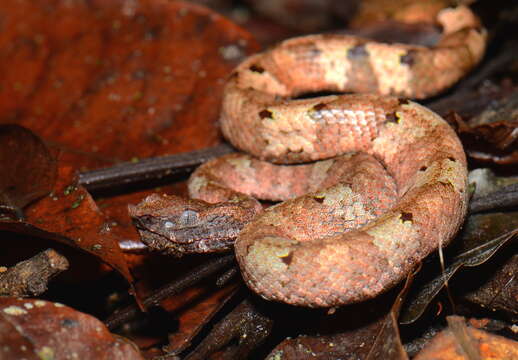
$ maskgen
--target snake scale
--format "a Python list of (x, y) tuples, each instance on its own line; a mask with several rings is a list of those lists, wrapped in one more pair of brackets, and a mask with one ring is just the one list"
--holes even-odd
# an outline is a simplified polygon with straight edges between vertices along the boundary
[[(235, 241), (235, 253), (245, 281), (250, 288), (265, 298), (302, 306), (317, 307), (337, 306), (371, 298), (395, 285), (421, 260), (453, 237), (462, 223), (467, 207), (467, 165), (462, 146), (455, 133), (441, 117), (424, 107), (405, 98), (423, 98), (439, 93), (456, 82), (479, 62), (485, 50), (486, 35), (475, 15), (464, 5), (434, 13), (443, 33), (435, 47), (381, 43), (347, 35), (314, 35), (289, 39), (266, 51), (249, 57), (234, 70), (225, 87), (221, 116), (221, 131), (233, 145), (246, 153), (232, 154), (207, 162), (196, 170), (188, 182), (192, 201), (173, 196), (152, 195), (129, 210), (143, 239), (151, 247), (171, 253), (203, 252), (227, 249)], [(299, 95), (321, 91), (352, 92), (357, 94), (320, 96), (304, 98)], [(263, 210), (256, 198), (282, 202)]]

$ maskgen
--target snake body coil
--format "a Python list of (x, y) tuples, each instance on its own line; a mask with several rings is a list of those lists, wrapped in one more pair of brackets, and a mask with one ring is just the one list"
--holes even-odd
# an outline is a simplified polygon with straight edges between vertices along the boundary
[[(475, 17), (467, 7), (439, 11), (437, 18), (443, 29), (443, 34), (436, 46), (431, 48), (399, 44), (383, 44), (351, 36), (319, 35), (290, 39), (267, 51), (250, 57), (237, 67), (226, 85), (222, 109), (221, 126), (225, 137), (238, 148), (252, 155), (230, 155), (204, 164), (190, 177), (190, 196), (211, 202), (228, 201), (232, 202), (249, 201), (248, 207), (259, 211), (246, 194), (273, 200), (287, 200), (260, 213), (240, 231), (235, 246), (236, 256), (247, 285), (265, 298), (297, 305), (316, 307), (333, 306), (365, 300), (385, 291), (398, 282), (423, 258), (453, 237), (463, 221), (467, 206), (467, 167), (462, 145), (454, 132), (442, 118), (418, 104), (398, 97), (422, 98), (435, 94), (452, 85), (479, 62), (485, 47), (485, 34)], [(358, 92), (362, 94), (293, 99), (303, 93), (323, 91)], [(273, 165), (275, 164), (314, 163), (298, 165)]]

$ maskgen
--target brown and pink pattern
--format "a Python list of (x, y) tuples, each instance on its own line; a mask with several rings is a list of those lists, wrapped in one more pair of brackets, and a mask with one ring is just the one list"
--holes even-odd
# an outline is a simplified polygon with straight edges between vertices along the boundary
[[(237, 67), (226, 85), (221, 116), (222, 132), (234, 146), (250, 154), (231, 154), (204, 164), (189, 179), (190, 196), (200, 200), (184, 200), (154, 196), (131, 210), (145, 240), (173, 253), (189, 251), (195, 233), (206, 249), (208, 240), (215, 240), (214, 249), (221, 250), (221, 239), (236, 238), (235, 251), (244, 279), (249, 287), (265, 298), (302, 306), (319, 307), (337, 306), (371, 298), (395, 285), (422, 259), (440, 246), (447, 244), (462, 224), (467, 208), (467, 169), (464, 151), (455, 133), (441, 117), (421, 105), (400, 97), (422, 98), (436, 94), (452, 85), (477, 64), (484, 53), (486, 36), (477, 19), (466, 6), (459, 6), (432, 14), (443, 28), (443, 35), (435, 47), (379, 43), (355, 37), (336, 35), (315, 35), (287, 40), (267, 51), (250, 57)], [(305, 94), (323, 91), (362, 93), (301, 98)], [(284, 202), (262, 210), (255, 198)], [(215, 227), (230, 224), (228, 233)], [(162, 202), (164, 211), (156, 211), (156, 204)], [(177, 247), (179, 236), (184, 245)]]

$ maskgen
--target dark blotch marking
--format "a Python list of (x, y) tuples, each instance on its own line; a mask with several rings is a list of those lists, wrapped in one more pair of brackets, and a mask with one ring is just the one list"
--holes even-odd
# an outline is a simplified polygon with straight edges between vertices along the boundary
[(311, 57), (318, 57), (322, 52), (321, 50), (316, 47), (311, 47), (308, 51), (308, 55)]
[(319, 111), (326, 108), (327, 106), (327, 104), (323, 103), (319, 103), (313, 106), (313, 110), (318, 111)]
[(282, 257), (281, 258), (282, 262), (288, 266), (292, 263), (293, 258), (293, 254), (291, 251), (288, 256)]
[(249, 67), (249, 69), (250, 71), (255, 72), (261, 74), (266, 70), (262, 67), (258, 65), (254, 64)]
[(449, 156), (448, 159), (453, 162), (454, 162), (458, 161), (453, 157)]
[(313, 197), (313, 199), (317, 202), (321, 204), (324, 202), (325, 198), (326, 197)]
[(64, 327), (71, 328), (76, 327), (78, 326), (78, 322), (75, 320), (66, 318), (61, 321), (61, 325)]
[(423, 166), (418, 170), (421, 171), (426, 171), (427, 170), (427, 166)]
[(405, 64), (406, 65), (411, 66), (415, 64), (415, 59), (417, 52), (414, 50), (409, 50), (406, 54), (401, 56), (400, 59), (401, 64)]
[(398, 116), (397, 118), (395, 111), (394, 113), (390, 113), (386, 114), (386, 122), (391, 123), (398, 123)]
[(354, 59), (363, 58), (369, 55), (366, 49), (364, 44), (354, 46), (347, 51), (347, 58), (352, 60)]
[(273, 116), (272, 112), (266, 109), (264, 110), (263, 110), (258, 114), (261, 119), (269, 118), (272, 119), (273, 117)]
[(398, 100), (398, 104), (401, 105), (405, 105), (409, 104), (409, 100), (405, 98), (399, 98)]
[(413, 215), (412, 213), (402, 212), (401, 214), (401, 218), (403, 222), (408, 221), (413, 221)]

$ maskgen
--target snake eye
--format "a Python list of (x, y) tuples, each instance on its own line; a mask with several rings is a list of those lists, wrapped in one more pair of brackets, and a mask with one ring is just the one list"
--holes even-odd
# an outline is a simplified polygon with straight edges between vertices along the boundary
[(180, 215), (179, 219), (179, 223), (182, 225), (191, 226), (196, 224), (198, 220), (198, 213), (194, 211), (190, 210), (186, 210)]

